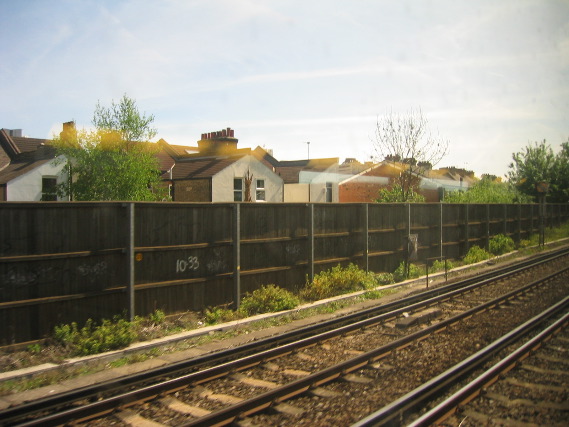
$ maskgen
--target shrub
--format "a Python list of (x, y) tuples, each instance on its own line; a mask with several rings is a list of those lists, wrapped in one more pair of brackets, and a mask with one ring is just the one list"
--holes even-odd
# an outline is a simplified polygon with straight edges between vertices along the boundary
[[(443, 260), (435, 260), (432, 265), (429, 269), (430, 272), (435, 272), (444, 271), (445, 269), (445, 261)], [(446, 260), (447, 271), (448, 270), (450, 270), (455, 267), (455, 264), (451, 261), (450, 260)]]
[(515, 245), (513, 239), (509, 237), (502, 234), (498, 234), (490, 239), (489, 244), (489, 253), (496, 255), (500, 255), (511, 252), (515, 250)]
[(225, 307), (214, 307), (208, 308), (204, 311), (204, 322), (209, 325), (226, 322), (238, 319), (239, 317), (238, 313)]
[(300, 293), (301, 297), (310, 300), (318, 300), (346, 293), (354, 292), (360, 290), (369, 289), (378, 285), (374, 274), (366, 272), (353, 264), (349, 264), (345, 269), (338, 265), (330, 270), (321, 272), (315, 276), (313, 281), (307, 283)]
[(375, 278), (378, 284), (381, 285), (388, 285), (394, 283), (394, 278), (392, 273), (383, 272), (381, 273), (376, 274)]
[(239, 311), (246, 316), (270, 312), (276, 312), (294, 308), (300, 304), (299, 298), (287, 290), (279, 287), (273, 284), (269, 284), (248, 294), (242, 299)]
[(416, 278), (420, 277), (420, 270), (415, 264), (411, 263), (409, 265), (409, 271), (407, 274), (406, 264), (403, 260), (394, 272), (393, 275), (395, 282), (400, 282), (409, 279)]
[(464, 257), (463, 262), (466, 264), (472, 264), (491, 258), (491, 254), (478, 246), (472, 246), (469, 250), (466, 256)]
[(83, 328), (79, 329), (77, 323), (66, 324), (55, 327), (54, 331), (55, 339), (69, 349), (73, 355), (86, 355), (95, 354), (126, 347), (132, 343), (135, 338), (135, 334), (132, 329), (131, 323), (120, 317), (116, 316), (113, 320), (103, 319), (101, 325), (97, 325), (92, 319), (88, 319)]

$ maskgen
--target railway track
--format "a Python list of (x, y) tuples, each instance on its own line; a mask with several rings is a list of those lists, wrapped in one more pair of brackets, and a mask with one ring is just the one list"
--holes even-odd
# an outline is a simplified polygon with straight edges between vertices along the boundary
[(569, 312), (565, 311), (564, 315), (520, 347), (508, 354), (487, 370), (420, 417), (408, 425), (415, 427), (433, 425), (460, 426), (499, 425), (536, 426), (544, 425), (555, 426), (566, 426), (569, 409), (569, 389), (567, 385), (569, 376)]
[[(519, 319), (567, 295), (567, 286), (558, 285), (566, 275), (567, 252), (559, 252), (551, 259), (541, 258), (505, 271), (450, 285), (347, 318), (335, 320), (280, 337), (251, 345), (234, 352), (245, 356), (235, 359), (223, 353), (123, 380), (118, 384), (104, 384), (3, 411), (0, 415), (5, 424), (34, 425), (54, 425), (98, 418), (89, 425), (106, 425), (112, 423), (137, 424), (149, 419), (165, 425), (222, 425), (238, 421), (252, 425), (289, 423), (301, 425), (314, 425), (320, 421), (310, 408), (315, 398), (323, 409), (347, 396), (372, 395), (371, 403), (342, 415), (333, 410), (330, 414), (335, 425), (347, 425), (378, 407), (377, 395), (372, 393), (376, 383), (397, 385), (392, 376), (400, 380), (399, 371), (409, 370), (410, 364), (399, 365), (402, 360), (419, 362), (425, 372), (416, 375), (415, 382), (424, 380), (422, 374), (433, 370), (422, 354), (429, 345), (435, 346), (427, 354), (440, 353), (441, 345), (450, 350), (457, 334), (472, 347), (480, 346), (513, 323), (524, 323)], [(458, 358), (464, 357), (461, 351), (441, 351), (447, 360), (435, 369), (445, 369)], [(556, 271), (543, 280), (543, 262)], [(492, 327), (496, 317), (505, 313), (505, 322), (499, 327)], [(481, 331), (475, 326), (482, 323), (490, 326)], [(170, 377), (154, 384), (151, 379)], [(36, 416), (41, 412), (54, 412), (48, 415)], [(104, 394), (113, 394), (109, 397), (100, 398)]]

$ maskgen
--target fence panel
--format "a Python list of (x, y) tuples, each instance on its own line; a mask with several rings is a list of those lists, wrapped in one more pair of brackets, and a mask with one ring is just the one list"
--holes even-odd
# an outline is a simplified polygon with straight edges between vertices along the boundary
[[(0, 331), (0, 344), (33, 340), (50, 333), (55, 325), (74, 321), (81, 324), (89, 318), (99, 320), (123, 313), (134, 305), (135, 314), (146, 315), (159, 308), (169, 313), (238, 302), (243, 295), (267, 284), (273, 283), (295, 291), (313, 274), (340, 264), (354, 263), (375, 272), (391, 272), (407, 257), (406, 237), (410, 234), (418, 234), (418, 263), (441, 254), (450, 258), (461, 258), (472, 245), (487, 246), (489, 237), (505, 233), (515, 240), (526, 239), (539, 232), (539, 210), (537, 205), (371, 204), (309, 204), (113, 203), (9, 203), (0, 203), (0, 321), (4, 326)], [(569, 219), (569, 205), (546, 205), (546, 226), (557, 226)], [(134, 301), (130, 300), (128, 289), (134, 283)]]

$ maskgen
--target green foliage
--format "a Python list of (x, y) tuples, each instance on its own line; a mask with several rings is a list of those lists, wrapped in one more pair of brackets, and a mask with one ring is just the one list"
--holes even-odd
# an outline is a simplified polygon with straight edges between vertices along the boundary
[(27, 346), (28, 353), (29, 352), (33, 354), (40, 354), (42, 349), (40, 344), (36, 343), (35, 343)]
[(376, 280), (379, 285), (388, 285), (394, 283), (394, 278), (392, 273), (383, 272), (375, 274), (375, 278)]
[(166, 318), (166, 317), (165, 313), (161, 310), (155, 310), (154, 312), (150, 314), (149, 318), (151, 322), (157, 325), (163, 324)]
[(473, 264), (491, 258), (492, 256), (490, 253), (483, 249), (478, 246), (472, 246), (463, 260), (464, 264)]
[(562, 143), (560, 152), (556, 155), (549, 144), (544, 141), (528, 145), (523, 151), (513, 154), (513, 161), (509, 166), (508, 178), (523, 193), (533, 198), (538, 202), (538, 193), (535, 185), (541, 182), (545, 182), (549, 183), (549, 190), (547, 196), (548, 202), (565, 203), (569, 201), (569, 141)]
[(315, 276), (313, 282), (307, 282), (305, 286), (300, 292), (300, 296), (305, 299), (312, 300), (318, 300), (328, 298), (334, 296), (371, 288), (377, 286), (377, 282), (373, 273), (368, 273), (353, 264), (349, 264), (345, 269), (339, 265), (329, 270), (321, 272)]
[(383, 188), (379, 190), (378, 197), (376, 200), (377, 203), (420, 203), (425, 201), (425, 197), (418, 193), (416, 188), (412, 186), (405, 190), (400, 183), (396, 182), (391, 187), (387, 188)]
[(512, 238), (502, 234), (498, 234), (490, 239), (489, 244), (489, 253), (496, 255), (500, 255), (511, 252), (515, 250), (515, 244)]
[(395, 282), (400, 282), (406, 280), (420, 277), (421, 273), (419, 267), (412, 263), (410, 263), (408, 267), (408, 272), (407, 267), (405, 262), (403, 260), (394, 272), (393, 275)]
[(97, 103), (93, 117), (92, 123), (98, 130), (113, 131), (118, 132), (122, 141), (149, 141), (156, 135), (157, 131), (150, 126), (154, 121), (154, 115), (147, 116), (144, 114), (140, 114), (136, 105), (136, 101), (124, 94), (118, 105), (113, 99), (111, 102), (111, 107), (104, 107)]
[[(113, 108), (108, 110), (98, 105), (93, 122), (97, 129), (93, 131), (82, 131), (76, 132), (68, 130), (52, 142), (60, 156), (64, 156), (66, 163), (64, 170), (66, 178), (58, 187), (58, 194), (63, 197), (68, 197), (72, 200), (83, 201), (105, 201), (118, 200), (155, 201), (167, 198), (167, 188), (161, 183), (159, 163), (156, 157), (156, 148), (146, 142), (136, 138), (153, 136), (156, 131), (148, 127), (153, 118), (141, 117), (133, 101), (124, 96), (119, 105), (113, 104)], [(144, 124), (146, 128), (140, 128)]]
[(269, 284), (248, 294), (242, 299), (239, 311), (246, 316), (270, 312), (276, 312), (296, 308), (300, 303), (299, 298), (289, 291), (274, 285), (275, 284)]
[(67, 347), (73, 355), (86, 355), (95, 354), (126, 347), (132, 343), (135, 338), (135, 334), (132, 329), (131, 323), (117, 316), (112, 321), (105, 318), (99, 326), (92, 319), (88, 319), (83, 328), (79, 329), (77, 323), (65, 324), (55, 327), (54, 332), (54, 338), (61, 344)]
[[(445, 269), (445, 261), (443, 260), (438, 260), (438, 259), (434, 261), (432, 265), (429, 269), (430, 272), (435, 272), (444, 271)], [(455, 266), (455, 264), (450, 260), (446, 260), (446, 266), (447, 270), (452, 270)]]
[(225, 307), (215, 307), (207, 308), (204, 312), (204, 320), (206, 324), (211, 325), (219, 323), (227, 322), (239, 319), (240, 318), (239, 313)]
[(532, 203), (532, 198), (522, 193), (514, 186), (509, 183), (504, 183), (495, 181), (489, 178), (484, 178), (474, 184), (465, 191), (457, 191), (445, 192), (444, 198), (444, 202), (449, 203), (478, 203), (482, 204), (491, 203), (500, 203), (504, 204), (519, 203)]

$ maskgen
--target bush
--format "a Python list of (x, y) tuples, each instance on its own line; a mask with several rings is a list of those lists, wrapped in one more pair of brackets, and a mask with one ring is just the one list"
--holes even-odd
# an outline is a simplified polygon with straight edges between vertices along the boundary
[(307, 282), (305, 286), (300, 293), (300, 297), (310, 300), (316, 300), (328, 298), (338, 295), (372, 288), (378, 285), (374, 274), (366, 272), (352, 263), (348, 267), (344, 268), (338, 265), (330, 270), (324, 271), (316, 275), (311, 283)]
[(472, 246), (469, 250), (466, 256), (464, 257), (463, 262), (466, 264), (473, 264), (491, 258), (492, 256), (490, 253), (483, 249), (478, 246)]
[(375, 277), (375, 279), (379, 285), (388, 285), (394, 283), (394, 278), (392, 273), (383, 272), (381, 273), (377, 273)]
[[(444, 271), (445, 269), (445, 261), (443, 260), (436, 260), (432, 263), (434, 264), (429, 268), (429, 272), (435, 272)], [(448, 270), (452, 270), (455, 266), (455, 265), (452, 261), (448, 260), (446, 260), (447, 271)]]
[(393, 275), (395, 282), (400, 282), (406, 280), (420, 277), (420, 271), (418, 267), (414, 264), (410, 263), (409, 266), (409, 271), (407, 275), (406, 263), (403, 260), (394, 272)]
[(515, 245), (513, 239), (509, 237), (502, 234), (498, 234), (490, 239), (489, 244), (489, 253), (496, 255), (500, 255), (511, 252), (515, 250)]
[(213, 307), (211, 308), (207, 308), (204, 312), (204, 322), (209, 325), (220, 323), (227, 322), (238, 319), (239, 317), (238, 313), (225, 307)]
[(92, 319), (88, 319), (83, 328), (79, 329), (77, 323), (65, 324), (55, 327), (54, 331), (55, 339), (69, 349), (73, 355), (87, 355), (100, 353), (129, 346), (135, 340), (135, 334), (132, 329), (131, 323), (122, 318), (116, 316), (113, 320), (103, 319), (102, 324), (98, 326)]
[(299, 298), (287, 290), (279, 287), (273, 284), (269, 284), (248, 294), (242, 299), (239, 311), (242, 314), (246, 316), (270, 312), (276, 312), (294, 308), (300, 304)]

